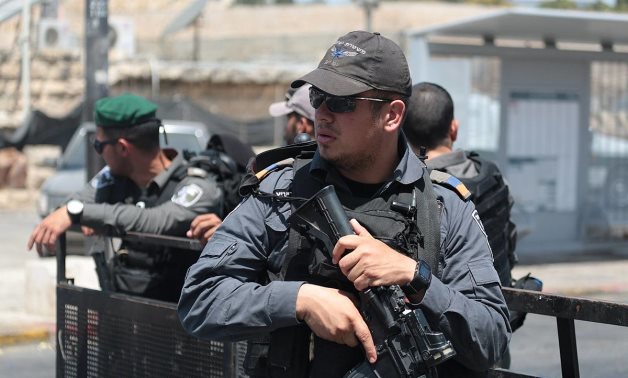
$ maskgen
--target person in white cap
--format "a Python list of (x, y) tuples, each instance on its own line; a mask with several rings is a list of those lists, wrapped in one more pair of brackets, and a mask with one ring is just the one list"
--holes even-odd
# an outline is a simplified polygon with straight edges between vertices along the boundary
[(310, 140), (314, 137), (314, 117), (315, 109), (311, 106), (309, 98), (309, 89), (311, 85), (304, 85), (296, 90), (291, 96), (287, 92), (285, 101), (277, 102), (270, 105), (269, 110), (270, 115), (274, 117), (280, 117), (287, 116), (287, 123), (284, 132), (284, 139), (286, 144), (292, 144), (296, 142), (302, 142)]

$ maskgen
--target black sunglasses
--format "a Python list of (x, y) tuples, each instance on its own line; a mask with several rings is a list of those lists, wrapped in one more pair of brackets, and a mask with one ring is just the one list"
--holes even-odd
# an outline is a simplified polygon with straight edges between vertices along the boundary
[(94, 138), (92, 142), (92, 144), (96, 152), (100, 155), (101, 155), (106, 145), (113, 145), (118, 143), (118, 139), (117, 138), (115, 139), (100, 141)]
[(379, 102), (391, 102), (391, 99), (371, 98), (367, 97), (347, 96), (334, 96), (322, 91), (315, 87), (311, 87), (309, 95), (310, 99), (310, 103), (314, 109), (318, 109), (322, 104), (324, 102), (329, 110), (334, 113), (349, 113), (354, 111), (356, 107), (356, 100), (365, 100)]

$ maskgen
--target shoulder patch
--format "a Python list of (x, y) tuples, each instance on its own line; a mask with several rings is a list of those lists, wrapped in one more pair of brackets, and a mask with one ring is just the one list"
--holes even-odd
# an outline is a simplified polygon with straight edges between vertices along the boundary
[(291, 166), (294, 160), (294, 159), (290, 158), (276, 163), (274, 163), (256, 173), (255, 176), (257, 177), (258, 181), (261, 181), (272, 172), (280, 169), (284, 167)]
[(184, 207), (188, 207), (192, 205), (198, 201), (201, 197), (203, 193), (203, 189), (199, 185), (195, 184), (190, 184), (180, 188), (176, 193), (172, 196), (171, 201), (175, 203)]
[(100, 171), (91, 179), (90, 184), (94, 189), (98, 189), (114, 184), (114, 178), (111, 174), (109, 167), (106, 166)]
[(471, 193), (465, 185), (457, 178), (447, 173), (441, 171), (435, 170), (430, 171), (430, 177), (431, 181), (452, 190), (457, 193), (462, 200), (467, 201), (471, 198)]

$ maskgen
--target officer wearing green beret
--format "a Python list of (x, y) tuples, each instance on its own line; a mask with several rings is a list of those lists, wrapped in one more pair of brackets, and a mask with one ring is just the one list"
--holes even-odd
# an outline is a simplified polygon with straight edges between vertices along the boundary
[[(160, 120), (156, 118), (157, 105), (142, 97), (131, 94), (124, 94), (119, 96), (104, 98), (95, 103), (96, 134), (92, 142), (94, 148), (103, 158), (107, 165), (80, 192), (73, 194), (66, 204), (49, 215), (34, 229), (28, 242), (29, 250), (34, 246), (40, 254), (45, 246), (53, 252), (58, 236), (73, 225), (80, 225), (84, 234), (88, 235), (94, 232), (119, 233), (130, 231), (177, 236), (184, 236), (194, 218), (199, 214), (214, 213), (221, 217), (222, 193), (213, 177), (198, 177), (190, 175), (198, 170), (188, 170), (187, 163), (174, 149), (161, 149), (159, 142)], [(113, 290), (164, 300), (177, 301), (187, 267), (196, 260), (197, 256), (165, 249), (160, 251), (143, 251), (127, 245), (122, 253), (115, 254), (113, 266)]]

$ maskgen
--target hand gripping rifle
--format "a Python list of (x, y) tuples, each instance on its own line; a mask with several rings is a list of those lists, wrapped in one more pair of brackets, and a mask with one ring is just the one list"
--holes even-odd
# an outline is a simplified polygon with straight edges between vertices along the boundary
[[(372, 287), (359, 293), (360, 303), (360, 311), (372, 334), (377, 352), (377, 361), (372, 365), (366, 360), (347, 373), (344, 378), (390, 378), (404, 378), (425, 377), (429, 378), (437, 376), (435, 366), (447, 360), (455, 355), (455, 351), (442, 332), (432, 331), (421, 309), (411, 309), (406, 305), (404, 291), (397, 285)], [(347, 216), (332, 186), (326, 186), (293, 212), (290, 223), (299, 230), (322, 242), (329, 254), (340, 237), (354, 233)]]

